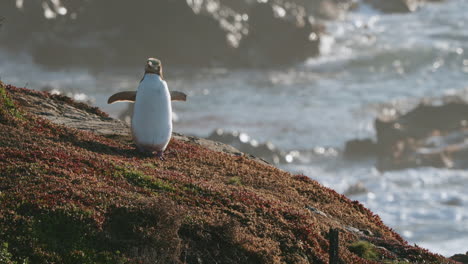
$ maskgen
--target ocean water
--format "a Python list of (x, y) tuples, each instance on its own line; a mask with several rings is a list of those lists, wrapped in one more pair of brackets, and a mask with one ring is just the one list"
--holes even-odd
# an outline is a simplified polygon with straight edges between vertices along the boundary
[[(448, 0), (441, 4), (429, 4), (410, 14), (383, 14), (364, 6), (338, 21), (327, 22), (327, 35), (322, 42), (322, 56), (308, 59), (299, 65), (266, 70), (256, 69), (180, 69), (165, 65), (165, 76), (171, 90), (183, 91), (189, 95), (188, 102), (174, 102), (173, 107), (177, 117), (174, 126), (175, 131), (205, 137), (217, 128), (240, 131), (261, 142), (270, 141), (283, 150), (297, 150), (302, 155), (293, 163), (280, 165), (283, 169), (296, 173), (302, 173), (342, 193), (352, 186), (360, 184), (366, 188), (367, 192), (349, 197), (363, 203), (382, 218), (385, 223), (397, 231), (410, 242), (447, 256), (468, 251), (468, 171), (424, 168), (381, 173), (374, 169), (374, 160), (346, 161), (339, 154), (348, 139), (374, 137), (373, 120), (382, 112), (391, 113), (393, 109), (408, 110), (424, 97), (439, 97), (457, 95), (468, 97), (468, 0)], [(34, 64), (27, 54), (12, 56), (0, 47), (0, 78), (4, 82), (36, 89), (58, 89), (82, 99), (88, 98), (96, 105), (116, 116), (128, 106), (123, 104), (106, 105), (106, 98), (115, 91), (135, 90), (142, 75), (142, 69), (109, 69), (105, 72), (93, 73), (80, 68), (57, 71), (50, 71)]]

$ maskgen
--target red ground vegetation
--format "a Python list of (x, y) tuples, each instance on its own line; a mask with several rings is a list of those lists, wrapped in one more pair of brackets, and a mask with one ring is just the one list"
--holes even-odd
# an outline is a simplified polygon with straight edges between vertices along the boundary
[[(379, 217), (361, 205), (303, 175), (292, 175), (271, 166), (259, 163), (244, 156), (235, 156), (210, 150), (201, 146), (173, 139), (168, 148), (164, 162), (137, 152), (129, 139), (115, 139), (54, 124), (25, 110), (20, 99), (22, 93), (55, 100), (61, 104), (68, 104), (106, 118), (100, 110), (72, 102), (69, 98), (52, 96), (48, 94), (4, 85), (0, 83), (0, 242), (15, 262), (27, 259), (32, 263), (328, 263), (328, 232), (330, 228), (340, 228), (340, 256), (344, 263), (393, 263), (405, 259), (415, 263), (452, 263), (446, 259), (418, 247), (410, 246), (399, 235), (383, 224)], [(379, 262), (363, 259), (348, 250), (350, 243), (365, 240), (379, 247)]]

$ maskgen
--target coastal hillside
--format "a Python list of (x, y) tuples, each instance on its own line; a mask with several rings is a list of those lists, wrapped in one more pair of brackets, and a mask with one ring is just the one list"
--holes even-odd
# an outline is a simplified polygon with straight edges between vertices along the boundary
[(328, 263), (329, 240), (328, 235), (330, 228), (339, 229), (339, 256), (343, 263), (455, 263), (449, 260), (407, 243), (399, 235), (383, 224), (379, 217), (358, 203), (323, 186), (313, 180), (314, 175), (292, 175), (253, 157), (245, 155), (226, 145), (196, 138), (175, 135), (166, 151), (166, 161), (162, 162), (151, 156), (141, 154), (136, 151), (125, 124), (110, 118), (100, 110), (71, 100), (67, 97), (8, 86), (0, 83), (0, 260), (10, 264), (15, 263)]

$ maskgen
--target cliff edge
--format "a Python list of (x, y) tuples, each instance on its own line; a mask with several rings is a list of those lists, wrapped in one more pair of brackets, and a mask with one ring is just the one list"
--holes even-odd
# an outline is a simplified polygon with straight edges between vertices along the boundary
[(303, 175), (292, 175), (220, 143), (179, 135), (173, 138), (166, 152), (166, 161), (162, 162), (150, 156), (146, 156), (136, 151), (126, 125), (109, 117), (98, 109), (74, 102), (67, 97), (8, 86), (0, 83), (0, 260), (12, 263), (328, 263), (328, 233), (330, 228), (339, 229), (339, 256), (343, 263), (456, 263), (408, 243), (395, 232), (383, 224), (380, 218), (361, 205)]

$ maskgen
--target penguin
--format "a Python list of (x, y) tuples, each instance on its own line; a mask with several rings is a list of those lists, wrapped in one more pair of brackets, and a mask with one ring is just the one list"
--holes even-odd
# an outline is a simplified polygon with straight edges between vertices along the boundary
[(186, 101), (187, 95), (181, 92), (174, 91), (170, 92), (166, 82), (163, 78), (161, 61), (154, 58), (148, 58), (145, 67), (145, 73), (136, 91), (126, 91), (117, 93), (109, 97), (108, 104), (116, 102), (135, 102), (131, 125), (132, 137), (139, 151), (155, 153), (157, 158), (164, 160), (163, 154), (172, 136), (172, 110), (171, 101)]

